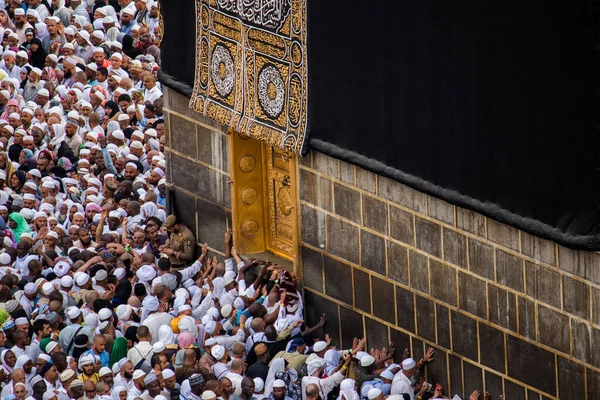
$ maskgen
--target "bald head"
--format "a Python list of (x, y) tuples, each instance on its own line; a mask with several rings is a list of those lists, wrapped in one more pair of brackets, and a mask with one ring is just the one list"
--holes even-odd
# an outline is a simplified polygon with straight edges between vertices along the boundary
[(96, 385), (93, 381), (89, 380), (85, 380), (87, 381), (84, 381), (84, 392), (93, 391), (96, 389)]
[(23, 370), (19, 368), (16, 369), (15, 368), (11, 374), (11, 378), (13, 382), (13, 384), (20, 383), (24, 383), (25, 381), (25, 374)]

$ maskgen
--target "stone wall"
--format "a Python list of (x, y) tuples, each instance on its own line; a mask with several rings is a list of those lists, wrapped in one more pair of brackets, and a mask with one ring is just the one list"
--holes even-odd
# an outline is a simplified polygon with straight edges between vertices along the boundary
[(435, 359), (426, 369), (432, 383), (441, 383), (453, 395), (457, 393), (465, 398), (475, 389), (489, 391), (496, 400), (501, 393), (509, 400), (557, 398), (568, 399), (595, 399), (600, 391), (600, 255), (568, 249), (416, 191), (404, 185), (316, 152), (301, 160), (300, 172), (302, 257), (308, 322), (313, 324), (323, 311), (329, 316), (326, 328), (338, 346), (349, 347), (353, 338), (367, 336), (369, 348), (386, 346), (390, 340), (396, 344), (398, 357), (407, 346), (415, 358), (420, 358), (428, 346), (436, 348)]
[(230, 181), (229, 152), (227, 131), (220, 125), (188, 108), (189, 99), (168, 88), (164, 88), (164, 94), (166, 129), (165, 149), (167, 165), (167, 181), (171, 184), (173, 208), (195, 235), (198, 241), (207, 242), (210, 247), (218, 252), (223, 252), (223, 234), (227, 228), (231, 226), (231, 206)]

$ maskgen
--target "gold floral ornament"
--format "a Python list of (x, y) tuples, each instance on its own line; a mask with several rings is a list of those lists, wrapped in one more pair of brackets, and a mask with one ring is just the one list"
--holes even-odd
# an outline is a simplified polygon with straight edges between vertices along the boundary
[(307, 137), (307, 47), (306, 0), (196, 0), (197, 28), (195, 84), (190, 102), (191, 108), (228, 127), (270, 145), (299, 154)]

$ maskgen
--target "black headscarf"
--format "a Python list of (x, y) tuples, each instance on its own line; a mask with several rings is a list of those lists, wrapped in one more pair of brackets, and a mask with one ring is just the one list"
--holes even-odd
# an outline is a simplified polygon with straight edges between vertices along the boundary
[(131, 59), (135, 59), (138, 55), (144, 54), (137, 48), (133, 47), (133, 44), (134, 40), (131, 36), (127, 35), (125, 35), (122, 40), (123, 49), (123, 53), (130, 57)]
[[(41, 40), (37, 38), (35, 38), (30, 42), (30, 52), (31, 50), (30, 64), (37, 68), (44, 69), (45, 65), (46, 58), (48, 54), (43, 48)], [(38, 49), (34, 52), (31, 45), (36, 44), (38, 45)]]
[(127, 302), (132, 292), (132, 286), (130, 281), (126, 279), (125, 279), (121, 281), (120, 281), (117, 286), (115, 291), (115, 295), (114, 297), (118, 299), (120, 302), (120, 304), (127, 304)]
[(120, 111), (119, 105), (114, 101), (112, 100), (110, 100), (105, 103), (104, 108), (110, 108), (111, 110), (110, 114), (108, 114), (109, 119), (114, 117), (116, 113)]
[(14, 175), (16, 175), (19, 180), (19, 187), (17, 188), (13, 188), (13, 190), (19, 194), (21, 193), (21, 190), (23, 186), (26, 181), (26, 173), (20, 170), (16, 170), (18, 171), (15, 171)]
[(22, 81), (21, 80), (20, 87), (22, 89), (24, 89), (28, 81), (29, 77), (29, 73), (30, 73), (32, 68), (28, 66), (23, 67), (27, 70), (27, 74), (26, 78)]

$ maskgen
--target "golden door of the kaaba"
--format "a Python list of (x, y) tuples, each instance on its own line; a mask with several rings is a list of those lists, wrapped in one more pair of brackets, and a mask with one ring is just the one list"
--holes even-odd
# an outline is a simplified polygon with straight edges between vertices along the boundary
[(297, 199), (297, 170), (296, 156), (290, 152), (269, 146), (257, 140), (246, 137), (235, 131), (230, 131), (232, 186), (233, 221), (234, 237), (239, 253), (247, 254), (269, 252), (291, 261), (297, 253), (298, 236)]

